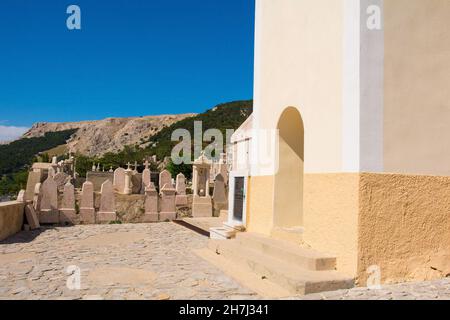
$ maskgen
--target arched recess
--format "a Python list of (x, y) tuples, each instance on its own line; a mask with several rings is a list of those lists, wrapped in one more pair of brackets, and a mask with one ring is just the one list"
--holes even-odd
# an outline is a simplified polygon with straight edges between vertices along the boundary
[(279, 140), (278, 170), (275, 175), (274, 190), (274, 229), (285, 229), (301, 227), (303, 223), (303, 182), (304, 160), (304, 125), (301, 115), (297, 109), (293, 107), (288, 107), (283, 111), (278, 122)]

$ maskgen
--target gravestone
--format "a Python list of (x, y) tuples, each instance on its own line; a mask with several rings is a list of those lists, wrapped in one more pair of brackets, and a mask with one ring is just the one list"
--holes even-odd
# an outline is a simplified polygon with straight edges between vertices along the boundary
[(164, 186), (166, 185), (169, 187), (173, 187), (172, 182), (172, 178), (170, 172), (166, 170), (163, 170), (159, 175), (159, 190), (161, 191)]
[(150, 183), (145, 189), (145, 212), (143, 220), (143, 222), (155, 222), (159, 221), (158, 206), (158, 193), (153, 183)]
[(95, 224), (96, 222), (94, 203), (94, 187), (92, 183), (86, 180), (82, 187), (82, 191), (80, 203), (80, 217), (83, 224)]
[(186, 181), (185, 176), (181, 173), (179, 173), (176, 178), (176, 206), (187, 206), (188, 202), (186, 192)]
[(36, 212), (38, 213), (40, 209), (42, 197), (42, 193), (41, 188), (42, 184), (41, 183), (37, 183), (34, 188), (33, 202), (33, 206)]
[(121, 168), (117, 168), (114, 172), (114, 179), (113, 184), (114, 188), (117, 192), (122, 194), (124, 193), (125, 183), (125, 169)]
[(58, 191), (63, 192), (65, 186), (68, 181), (70, 180), (70, 176), (67, 174), (63, 172), (60, 172), (56, 173), (53, 179), (54, 179), (57, 185), (57, 187)]
[(35, 210), (32, 204), (28, 204), (25, 208), (25, 212), (27, 223), (30, 226), (31, 230), (37, 229), (41, 227), (40, 226), (39, 219)]
[(160, 221), (175, 220), (176, 218), (176, 206), (175, 202), (176, 198), (176, 189), (172, 187), (171, 183), (169, 184), (164, 185), (160, 192), (161, 194), (160, 217)]
[(41, 187), (42, 199), (40, 205), (40, 210), (39, 219), (40, 223), (56, 224), (59, 223), (58, 197), (57, 189), (57, 185), (53, 178), (50, 175), (44, 182)]
[(79, 218), (76, 212), (75, 205), (75, 190), (73, 185), (69, 182), (67, 182), (64, 187), (63, 195), (63, 199), (60, 211), (60, 223), (63, 224), (69, 223), (70, 224), (79, 224)]
[(25, 200), (29, 201), (33, 200), (35, 187), (37, 183), (41, 183), (43, 178), (44, 178), (43, 170), (36, 170), (38, 171), (33, 171), (29, 172), (27, 182)]
[(193, 166), (193, 194), (192, 217), (212, 217), (213, 215), (212, 201), (211, 199), (209, 187), (209, 181), (211, 166), (212, 162), (203, 153), (198, 159), (194, 161)]
[(25, 197), (25, 195), (26, 191), (24, 190), (20, 190), (17, 197), (17, 201), (20, 202), (26, 202)]
[(150, 185), (151, 181), (151, 173), (150, 169), (147, 168), (143, 170), (142, 177), (142, 185), (141, 192), (142, 194), (145, 193), (145, 189)]
[(115, 197), (112, 183), (109, 180), (104, 182), (101, 188), (100, 208), (97, 214), (97, 223), (108, 223), (116, 220)]
[(223, 177), (221, 173), (217, 174), (214, 180), (214, 189), (212, 199), (213, 197), (213, 202), (214, 214), (215, 216), (219, 216), (221, 210), (225, 210), (228, 209), (228, 199), (226, 190), (226, 186), (224, 177)]
[(141, 193), (142, 183), (142, 174), (136, 173), (135, 174), (133, 170), (133, 174), (131, 177), (132, 190), (132, 194), (139, 194)]

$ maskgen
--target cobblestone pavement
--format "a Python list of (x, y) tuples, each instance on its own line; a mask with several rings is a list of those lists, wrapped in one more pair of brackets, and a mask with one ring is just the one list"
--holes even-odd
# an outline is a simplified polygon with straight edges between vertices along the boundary
[(292, 299), (307, 300), (450, 300), (450, 278), (433, 281), (404, 283), (392, 285), (384, 285), (379, 289), (355, 288), (348, 290), (340, 290), (332, 292), (328, 292), (317, 294), (312, 294), (301, 297), (294, 298)]
[[(260, 299), (258, 295), (245, 288), (196, 255), (192, 250), (206, 247), (207, 239), (181, 226), (171, 223), (153, 224), (102, 225), (48, 228), (31, 232), (22, 232), (0, 243), (0, 299), (209, 299)], [(365, 299), (378, 300), (443, 299), (450, 300), (450, 278), (436, 281), (383, 286), (381, 290), (372, 290), (365, 288), (357, 288), (290, 298), (304, 300), (344, 300)], [(67, 285), (68, 280), (76, 279), (76, 268), (68, 273), (68, 266), (80, 267), (81, 290), (70, 290)]]
[[(195, 299), (257, 299), (256, 294), (241, 286), (214, 267), (194, 254), (191, 250), (206, 246), (206, 238), (173, 223), (153, 224), (103, 225), (50, 228), (34, 232), (22, 232), (0, 243), (0, 298), (7, 299)], [(69, 290), (66, 284), (68, 277), (67, 266), (78, 266), (81, 270), (81, 290)]]

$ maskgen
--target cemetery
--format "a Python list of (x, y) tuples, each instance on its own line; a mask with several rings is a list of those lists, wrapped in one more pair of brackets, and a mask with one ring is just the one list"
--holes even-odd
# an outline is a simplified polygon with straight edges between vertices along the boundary
[[(115, 169), (111, 168), (106, 172), (94, 164), (86, 179), (80, 179), (74, 169), (75, 159), (72, 155), (68, 160), (57, 163), (55, 156), (50, 163), (35, 163), (30, 173), (26, 190), (22, 190), (18, 200), (26, 204), (24, 207), (29, 211), (28, 217), (33, 217), (31, 221), (25, 219), (25, 228), (35, 229), (40, 224), (73, 225), (83, 224), (138, 223), (163, 222), (175, 220), (184, 216), (180, 209), (184, 209), (195, 217), (210, 217), (219, 216), (220, 212), (227, 209), (227, 195), (226, 184), (222, 174), (227, 175), (227, 168), (223, 155), (220, 161), (203, 163), (201, 177), (198, 173), (197, 165), (194, 165), (194, 180), (192, 185), (181, 172), (174, 178), (167, 169), (160, 172), (151, 172), (149, 168), (150, 164), (147, 160), (142, 164), (144, 168), (142, 172), (138, 172), (139, 165), (127, 163), (124, 168), (120, 167)], [(197, 195), (205, 195), (205, 191), (209, 194), (201, 198), (202, 206), (198, 205)], [(203, 154), (196, 163), (204, 161), (205, 157)]]
[[(0, 203), (0, 239), (3, 245), (0, 260), (12, 266), (0, 270), (0, 275), (7, 285), (6, 294), (22, 297), (161, 299), (257, 299), (261, 298), (330, 299), (450, 299), (450, 150), (447, 145), (450, 93), (443, 87), (449, 80), (450, 40), (450, 2), (429, 0), (363, 1), (257, 0), (256, 14), (253, 112), (232, 136), (226, 152), (214, 159), (203, 152), (192, 163), (192, 180), (180, 173), (173, 177), (166, 166), (152, 171), (149, 166), (156, 156), (137, 162), (107, 168), (95, 163), (83, 179), (76, 172), (76, 156), (60, 161), (55, 157), (48, 163), (35, 162), (30, 170), (26, 188), (19, 193), (17, 201)], [(76, 261), (90, 284), (77, 291), (65, 291), (61, 270)], [(16, 279), (34, 278), (36, 288), (18, 285), (9, 276), (17, 268)], [(53, 280), (59, 286), (46, 287)]]

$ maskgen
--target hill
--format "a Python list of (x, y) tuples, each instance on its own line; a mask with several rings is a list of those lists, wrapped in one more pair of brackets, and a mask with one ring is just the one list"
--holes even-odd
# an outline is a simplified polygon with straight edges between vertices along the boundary
[(143, 139), (147, 139), (154, 135), (164, 128), (185, 118), (195, 116), (195, 114), (181, 114), (179, 115), (168, 115), (137, 117), (123, 118), (111, 118), (95, 121), (89, 121), (58, 123), (36, 123), (29, 131), (24, 134), (23, 138), (29, 138), (42, 137), (45, 133), (52, 132), (58, 132), (73, 129), (77, 129), (67, 142), (67, 148), (65, 149), (90, 157), (97, 157), (109, 152), (119, 152), (127, 145), (134, 145), (137, 143), (141, 143)]
[[(220, 104), (200, 114), (169, 115), (133, 118), (113, 118), (97, 121), (91, 121), (60, 123), (37, 123), (20, 139), (6, 145), (0, 145), (0, 194), (9, 194), (18, 192), (26, 183), (27, 169), (39, 153), (43, 154), (46, 162), (54, 155), (64, 158), (70, 150), (77, 155), (77, 171), (83, 178), (94, 162), (108, 168), (122, 166), (128, 162), (137, 162), (141, 163), (144, 158), (155, 155), (160, 160), (170, 156), (172, 148), (177, 142), (171, 142), (172, 132), (177, 129), (186, 129), (194, 137), (194, 121), (201, 121), (203, 132), (209, 129), (219, 129), (224, 134), (227, 129), (237, 129), (253, 111), (253, 100), (247, 100)], [(184, 173), (190, 174), (190, 166), (182, 168)]]

